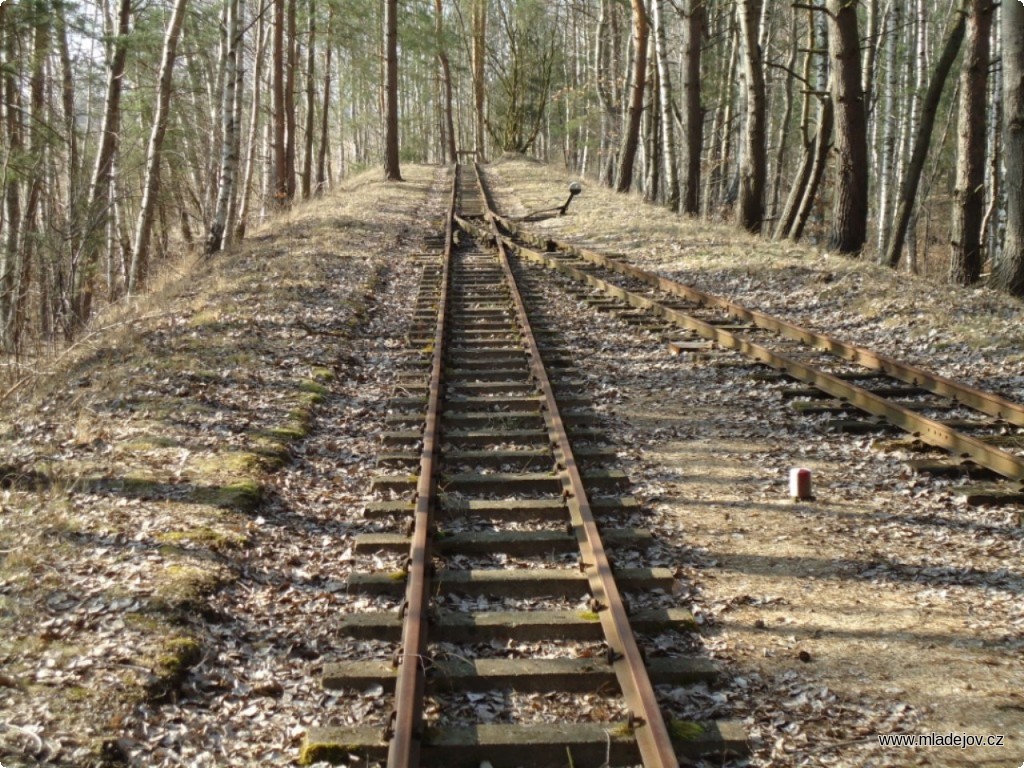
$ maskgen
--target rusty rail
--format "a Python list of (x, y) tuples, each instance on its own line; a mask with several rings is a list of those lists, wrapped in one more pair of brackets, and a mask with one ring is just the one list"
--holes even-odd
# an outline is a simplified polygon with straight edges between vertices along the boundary
[[(702, 306), (720, 309), (735, 319), (750, 323), (761, 329), (778, 333), (784, 337), (807, 345), (928, 391), (1017, 426), (1024, 426), (1024, 405), (1011, 401), (996, 394), (968, 386), (913, 365), (877, 353), (873, 351), (797, 325), (675, 281), (652, 273), (595, 251), (552, 240), (544, 240), (561, 251), (623, 275), (638, 280), (667, 293)], [(522, 232), (516, 222), (496, 214), (496, 218), (504, 229), (537, 246), (539, 240)]]
[(969, 458), (978, 464), (1010, 479), (1024, 482), (1024, 459), (946, 425), (834, 375), (755, 343), (736, 334), (693, 317), (682, 311), (666, 307), (653, 300), (622, 288), (524, 246), (506, 241), (510, 248), (524, 257), (598, 288), (634, 307), (647, 310), (658, 316), (756, 360), (764, 363), (866, 412), (880, 417), (927, 443), (944, 449), (962, 458)]
[(637, 644), (597, 526), (558, 406), (553, 387), (547, 374), (527, 313), (508, 260), (504, 242), (494, 217), (492, 202), (477, 165), (475, 169), (478, 184), (488, 209), (487, 217), (528, 350), (531, 370), (544, 396), (542, 407), (546, 424), (556, 451), (565, 499), (571, 515), (573, 528), (579, 543), (593, 599), (592, 606), (598, 614), (609, 646), (608, 662), (612, 664), (630, 713), (630, 722), (645, 768), (667, 768), (679, 765), (667, 726), (657, 702), (640, 649)]
[(448, 287), (453, 240), (453, 226), (460, 168), (456, 165), (453, 172), (453, 183), (446, 224), (440, 296), (433, 345), (433, 353), (430, 372), (427, 408), (413, 516), (413, 532), (407, 568), (406, 598), (402, 610), (406, 615), (403, 624), (400, 655), (398, 661), (394, 708), (388, 730), (390, 740), (387, 768), (419, 768), (423, 728), (423, 699), (425, 679), (424, 659), (427, 645), (428, 608), (430, 591), (431, 535), (435, 502), (436, 479), (435, 464), (437, 460), (441, 402), (444, 348), (448, 307)]

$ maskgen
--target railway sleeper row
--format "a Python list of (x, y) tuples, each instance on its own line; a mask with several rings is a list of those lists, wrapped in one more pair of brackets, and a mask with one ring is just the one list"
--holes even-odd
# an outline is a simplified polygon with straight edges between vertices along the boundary
[[(928, 457), (908, 460), (906, 466), (916, 473), (970, 478), (971, 483), (954, 489), (968, 504), (1020, 504), (1024, 495), (1024, 406), (844, 343), (699, 292), (610, 257), (523, 232), (514, 223), (501, 220), (511, 234), (506, 239), (519, 260), (548, 268), (563, 276), (562, 288), (598, 311), (612, 312), (628, 323), (659, 337), (671, 354), (700, 358), (722, 349), (734, 349), (751, 356), (765, 366), (757, 378), (776, 385), (776, 395), (791, 401), (792, 407), (805, 416), (828, 417), (825, 428), (852, 433), (909, 432), (906, 441), (879, 440), (883, 448), (900, 447), (930, 451)], [(796, 381), (798, 386), (777, 386), (783, 380)]]
[[(421, 766), (475, 766), (486, 760), (493, 766), (634, 765), (645, 761), (637, 733), (650, 725), (619, 701), (621, 657), (604, 627), (609, 607), (593, 596), (593, 566), (580, 551), (587, 523), (571, 515), (563, 482), (566, 459), (552, 438), (535, 372), (498, 258), (464, 236), (451, 258), (451, 296), (443, 372), (444, 407), (439, 422), (438, 461), (429, 571), (432, 603), (428, 611), (428, 651), (421, 659), (424, 693), (430, 700), (422, 730), (414, 734)], [(444, 302), (443, 270), (436, 260), (423, 263), (420, 289), (378, 456), (379, 473), (371, 482), (376, 499), (365, 507), (367, 530), (355, 539), (355, 556), (384, 566), (356, 571), (348, 581), (348, 592), (391, 599), (398, 610), (347, 614), (339, 623), (338, 633), (349, 638), (396, 644), (394, 663), (373, 658), (326, 663), (321, 684), (330, 691), (361, 691), (374, 685), (393, 695), (407, 604), (405, 600), (413, 519), (434, 340), (430, 332)], [(639, 603), (629, 614), (630, 633), (641, 642), (668, 633), (685, 636), (698, 630), (691, 614), (674, 603), (674, 570), (641, 564), (655, 539), (642, 525), (644, 510), (629, 492), (629, 479), (615, 466), (616, 454), (582, 390), (573, 359), (561, 345), (557, 330), (538, 324), (533, 330), (603, 543), (617, 555), (609, 560), (616, 584)], [(608, 699), (612, 719), (594, 722), (583, 716), (557, 722), (521, 721), (512, 710), (469, 724), (449, 714), (463, 708), (461, 698), (487, 692), (506, 696), (599, 695)], [(303, 759), (367, 765), (387, 759), (393, 735), (385, 724), (310, 729)], [(745, 751), (745, 735), (738, 723), (666, 723), (676, 757)], [(673, 687), (714, 684), (719, 671), (706, 657), (665, 655), (651, 643), (645, 665), (652, 684)], [(521, 644), (540, 645), (546, 658), (529, 657)], [(482, 213), (483, 204), (469, 204), (462, 212)]]

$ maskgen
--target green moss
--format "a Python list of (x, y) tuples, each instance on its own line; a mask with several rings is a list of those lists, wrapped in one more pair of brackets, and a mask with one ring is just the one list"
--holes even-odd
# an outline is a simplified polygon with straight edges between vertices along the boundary
[(333, 381), (335, 378), (333, 371), (327, 368), (321, 367), (312, 368), (311, 375), (313, 381), (321, 383), (327, 383)]
[(610, 731), (612, 737), (627, 738), (634, 736), (634, 727), (627, 721), (619, 724)]
[(195, 488), (189, 495), (189, 500), (195, 503), (204, 504), (248, 513), (254, 511), (262, 501), (262, 487), (258, 481), (248, 478), (243, 478), (221, 486), (211, 486)]
[(291, 458), (287, 443), (263, 433), (254, 435), (251, 439), (250, 446), (253, 452), (260, 456), (266, 471), (273, 471), (285, 465)]
[(322, 403), (324, 400), (324, 395), (316, 392), (304, 391), (298, 395), (298, 401), (307, 408), (311, 408)]
[(148, 451), (166, 448), (174, 448), (183, 445), (180, 441), (169, 437), (153, 435), (138, 438), (123, 446), (130, 452)]
[(178, 636), (163, 640), (151, 665), (153, 676), (146, 684), (146, 694), (151, 702), (163, 702), (173, 697), (180, 689), (188, 674), (189, 670), (196, 666), (203, 658), (203, 647), (194, 637)]
[(267, 434), (284, 442), (291, 442), (300, 440), (307, 436), (309, 430), (307, 426), (293, 422), (287, 422), (286, 424), (274, 427), (267, 430)]
[(219, 310), (208, 310), (197, 312), (189, 321), (189, 325), (194, 328), (199, 328), (203, 326), (217, 324), (220, 320), (220, 314)]
[(676, 741), (694, 741), (700, 739), (705, 732), (705, 728), (699, 723), (691, 721), (679, 720), (671, 720), (668, 724), (668, 728), (672, 739)]
[(241, 549), (248, 545), (248, 537), (236, 531), (228, 529), (216, 529), (205, 525), (191, 529), (178, 531), (169, 531), (158, 534), (155, 539), (160, 543), (175, 545), (185, 542), (191, 542), (198, 545), (204, 545), (215, 551), (227, 551)]
[(304, 392), (319, 395), (321, 398), (329, 394), (329, 389), (322, 384), (315, 380), (311, 379), (300, 382), (299, 389)]
[(193, 637), (175, 637), (164, 641), (161, 651), (156, 663), (159, 670), (172, 674), (180, 674), (187, 671), (198, 664), (202, 657), (202, 645)]
[(578, 613), (580, 619), (587, 621), (595, 622), (600, 621), (600, 617), (597, 612), (589, 611), (582, 611)]
[(327, 743), (318, 743), (314, 744), (306, 743), (300, 753), (298, 761), (300, 765), (307, 766), (319, 762), (326, 762), (332, 764), (340, 764), (347, 763), (351, 754), (356, 751), (355, 747), (343, 744)]
[(238, 451), (225, 451), (208, 455), (195, 461), (193, 465), (194, 469), (203, 474), (230, 475), (248, 475), (263, 469), (265, 458), (257, 453)]
[(408, 574), (405, 570), (398, 570), (390, 573), (389, 578), (393, 581), (400, 582), (398, 581), (403, 581), (407, 578)]
[(194, 611), (202, 611), (206, 605), (206, 598), (220, 587), (226, 581), (221, 570), (212, 566), (206, 568), (193, 565), (174, 564), (166, 567), (156, 581), (154, 596), (154, 608), (158, 611), (162, 610), (182, 613)]

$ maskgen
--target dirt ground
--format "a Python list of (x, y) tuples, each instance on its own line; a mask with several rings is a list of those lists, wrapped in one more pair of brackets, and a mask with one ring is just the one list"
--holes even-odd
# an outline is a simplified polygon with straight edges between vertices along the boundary
[[(244, 248), (170, 276), (162, 293), (143, 306), (120, 308), (88, 343), (3, 403), (0, 448), (0, 760), (5, 765), (146, 766), (295, 765), (307, 726), (328, 723), (342, 704), (317, 684), (318, 668), (350, 651), (335, 633), (339, 613), (367, 608), (343, 589), (366, 494), (415, 280), (405, 261), (441, 223), (444, 172), (409, 165), (404, 184), (384, 185), (373, 171), (256, 232)], [(730, 353), (672, 359), (659, 339), (641, 337), (615, 318), (587, 310), (552, 288), (552, 302), (571, 311), (579, 368), (601, 388), (601, 408), (622, 442), (621, 457), (661, 536), (679, 551), (679, 593), (695, 609), (707, 653), (722, 662), (725, 684), (670, 702), (682, 716), (741, 718), (751, 734), (752, 757), (731, 765), (1018, 766), (1024, 759), (1024, 575), (1019, 508), (968, 508), (952, 481), (914, 476), (905, 468), (906, 447), (833, 434), (789, 408), (777, 389)], [(723, 226), (694, 222), (588, 184), (567, 215), (537, 228), (617, 253), (700, 287), (1024, 399), (1024, 325), (1020, 303), (982, 289), (952, 289), (802, 246), (766, 243)], [(563, 202), (568, 173), (514, 158), (490, 166), (503, 208), (517, 214)], [(878, 734), (1003, 734), (1004, 747), (879, 747)], [(797, 465), (813, 469), (816, 501), (793, 504), (787, 497), (788, 470)], [(384, 704), (372, 694), (358, 704), (369, 718)]]
[[(578, 327), (577, 339), (596, 375), (617, 393), (613, 411), (627, 445), (640, 446), (628, 468), (670, 535), (688, 551), (685, 577), (704, 623), (706, 646), (734, 677), (728, 690), (709, 693), (710, 712), (747, 718), (756, 744), (755, 765), (1019, 765), (1024, 759), (1024, 576), (1019, 508), (969, 508), (947, 480), (914, 476), (904, 462), (915, 455), (889, 438), (837, 436), (794, 411), (731, 352), (671, 359), (658, 339), (649, 339), (634, 352), (636, 334), (623, 334), (620, 324), (591, 312)], [(938, 361), (946, 370), (982, 380), (998, 365), (1003, 384), (1020, 383), (1018, 330), (988, 338), (984, 349), (970, 345), (972, 332), (1022, 315), (1018, 303), (982, 290), (960, 291), (797, 247), (750, 245), (723, 227), (681, 227), (658, 209), (590, 187), (578, 201), (578, 213), (541, 226), (565, 239), (612, 247), (633, 261), (674, 275), (699, 276), (698, 287), (782, 314), (842, 337), (874, 343), (890, 337), (889, 352), (928, 360), (916, 330), (895, 334), (898, 319), (946, 302), (928, 333), (946, 340)], [(526, 212), (565, 176), (517, 159), (491, 168), (490, 177), (504, 184), (500, 201), (512, 213)], [(876, 736), (893, 733), (1002, 736), (1002, 746), (881, 748)], [(794, 503), (788, 499), (788, 472), (797, 466), (812, 469), (815, 501)], [(836, 272), (856, 288), (830, 304), (814, 300)], [(859, 317), (857, 309), (885, 302), (892, 313)], [(616, 236), (622, 228), (645, 237), (623, 243)], [(964, 321), (978, 305), (994, 310)]]

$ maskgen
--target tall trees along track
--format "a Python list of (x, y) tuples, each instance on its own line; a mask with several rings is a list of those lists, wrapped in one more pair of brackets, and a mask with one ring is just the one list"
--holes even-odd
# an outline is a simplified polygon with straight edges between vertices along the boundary
[[(304, 760), (383, 762), (390, 766), (532, 766), (677, 765), (699, 755), (743, 752), (744, 732), (736, 722), (679, 722), (663, 717), (656, 688), (713, 683), (718, 671), (707, 659), (682, 653), (651, 653), (651, 638), (691, 632), (693, 623), (672, 597), (673, 570), (639, 566), (652, 534), (629, 525), (643, 520), (643, 509), (626, 491), (629, 479), (614, 468), (616, 451), (599, 429), (579, 380), (540, 299), (541, 265), (558, 273), (599, 308), (615, 310), (627, 320), (665, 331), (672, 353), (725, 348), (743, 353), (802, 384), (787, 391), (804, 411), (832, 413), (835, 427), (853, 432), (897, 427), (950, 455), (923, 468), (945, 472), (990, 473), (1007, 481), (992, 495), (1018, 501), (1021, 496), (1024, 406), (706, 294), (595, 252), (532, 236), (494, 212), (479, 169), (457, 167), (442, 254), (421, 258), (422, 275), (405, 368), (399, 377), (378, 464), (389, 469), (372, 481), (381, 500), (366, 507), (366, 519), (380, 531), (358, 537), (357, 551), (391, 553), (401, 566), (351, 576), (349, 591), (394, 596), (396, 611), (345, 615), (339, 630), (350, 637), (394, 643), (393, 660), (344, 661), (324, 668), (324, 687), (361, 690), (377, 687), (395, 700), (385, 724), (310, 729)], [(501, 719), (484, 705), (493, 696), (504, 701)], [(686, 641), (657, 647), (688, 647)]]

